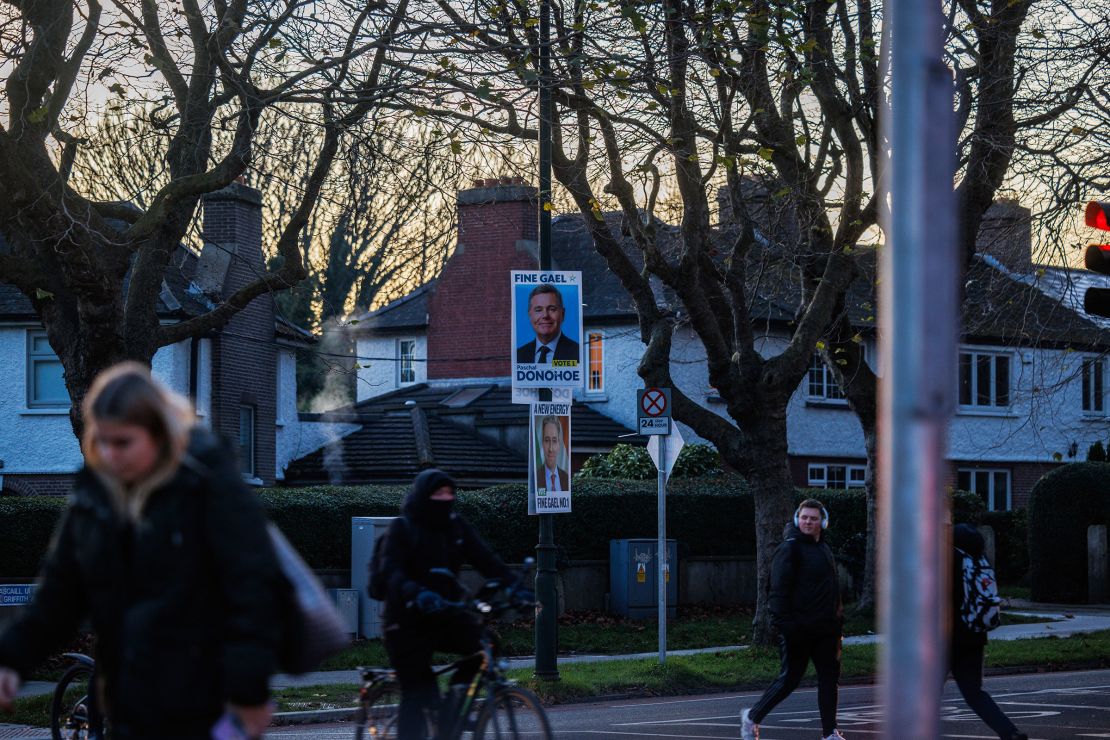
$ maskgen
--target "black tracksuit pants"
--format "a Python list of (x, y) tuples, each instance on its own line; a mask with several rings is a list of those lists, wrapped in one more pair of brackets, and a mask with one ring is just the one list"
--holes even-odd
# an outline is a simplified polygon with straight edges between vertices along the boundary
[[(440, 697), (432, 665), (433, 653), (437, 651), (467, 656), (481, 651), (481, 625), (469, 615), (452, 615), (423, 626), (406, 626), (387, 630), (384, 636), (384, 644), (401, 686), (402, 695), (398, 723), (398, 740), (426, 740), (425, 709), (438, 706)], [(481, 655), (461, 665), (451, 677), (451, 684), (468, 684), (481, 666)]]
[(1018, 732), (1017, 728), (982, 687), (983, 677), (984, 645), (978, 642), (953, 640), (950, 656), (950, 670), (960, 691), (969, 707), (1001, 738), (1008, 740)]
[(810, 661), (812, 661), (818, 678), (818, 704), (822, 725), (822, 737), (831, 734), (836, 727), (838, 696), (838, 684), (841, 666), (841, 634), (810, 635), (804, 634), (780, 637), (781, 673), (750, 711), (749, 718), (758, 725), (768, 713), (797, 687)]

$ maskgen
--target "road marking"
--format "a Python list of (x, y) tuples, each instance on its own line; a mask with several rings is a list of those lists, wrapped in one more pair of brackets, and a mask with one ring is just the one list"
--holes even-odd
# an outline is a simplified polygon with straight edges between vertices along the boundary
[(1042, 707), (1056, 708), (1079, 709), (1110, 711), (1110, 706), (1084, 705), (1054, 704), (1037, 702), (1000, 701), (995, 703), (1001, 704)]

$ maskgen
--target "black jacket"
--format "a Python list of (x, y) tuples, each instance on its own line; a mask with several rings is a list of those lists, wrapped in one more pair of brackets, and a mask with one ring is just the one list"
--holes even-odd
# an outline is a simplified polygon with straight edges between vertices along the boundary
[[(985, 645), (987, 641), (987, 632), (975, 632), (967, 628), (961, 617), (961, 612), (964, 596), (963, 569), (963, 554), (953, 550), (952, 594), (951, 596), (952, 642), (957, 645)], [(966, 524), (959, 524), (953, 528), (953, 545), (976, 559), (984, 553), (985, 543), (981, 533), (973, 526)]]
[(843, 625), (843, 614), (836, 563), (831, 549), (824, 540), (816, 541), (810, 536), (803, 534), (794, 524), (788, 524), (784, 532), (784, 540), (774, 554), (771, 571), (770, 592), (770, 610), (776, 627), (783, 635), (803, 634), (814, 635), (840, 633)]
[(419, 626), (427, 622), (415, 610), (407, 608), (407, 604), (422, 590), (432, 590), (453, 601), (463, 597), (453, 579), (431, 573), (432, 569), (445, 568), (457, 576), (463, 563), (469, 563), (488, 578), (508, 579), (511, 575), (506, 567), (481, 539), (474, 529), (458, 514), (452, 511), (447, 515), (435, 512), (429, 496), (444, 484), (454, 488), (454, 481), (445, 473), (435, 469), (422, 472), (416, 479), (402, 506), (403, 516), (391, 522), (383, 552), (385, 572), (389, 574), (388, 589), (383, 615), (384, 625)]
[(26, 675), (70, 638), (84, 618), (88, 617), (97, 636), (96, 660), (111, 721), (136, 737), (206, 737), (227, 702), (253, 706), (265, 702), (277, 643), (276, 596), (282, 582), (265, 527), (263, 511), (257, 496), (245, 487), (233, 456), (209, 432), (194, 430), (188, 454), (171, 481), (152, 492), (140, 521), (134, 526), (116, 513), (110, 494), (97, 476), (87, 469), (78, 474), (73, 495), (56, 532), (31, 606), (0, 635), (0, 663)]

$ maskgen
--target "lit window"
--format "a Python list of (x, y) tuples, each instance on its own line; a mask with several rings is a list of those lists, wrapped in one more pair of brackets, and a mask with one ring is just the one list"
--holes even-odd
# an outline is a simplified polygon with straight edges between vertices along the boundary
[(401, 385), (414, 383), (416, 379), (415, 370), (415, 350), (416, 344), (415, 340), (399, 340), (398, 345), (399, 369), (399, 382)]
[(28, 335), (27, 354), (27, 407), (32, 408), (44, 408), (48, 407), (67, 408), (71, 406), (71, 401), (65, 385), (62, 364), (51, 347), (44, 331), (29, 331)]
[(1103, 413), (1105, 406), (1104, 402), (1105, 374), (1105, 361), (1101, 358), (1083, 359), (1081, 372), (1082, 378), (1082, 410), (1091, 413)]
[(819, 353), (815, 352), (812, 356), (807, 376), (807, 397), (812, 400), (845, 402), (845, 396), (835, 381), (832, 371), (826, 366)]
[(593, 332), (588, 335), (588, 391), (596, 393), (604, 390), (603, 355), (603, 338), (601, 333)]
[(996, 469), (962, 468), (957, 470), (957, 489), (973, 492), (981, 496), (988, 511), (999, 511), (1010, 510), (1012, 505), (1010, 485), (1010, 474), (1008, 470)]
[(251, 478), (255, 477), (255, 409), (251, 406), (241, 406), (239, 422), (239, 453), (241, 472), (246, 476)]
[(837, 489), (863, 488), (865, 484), (866, 467), (859, 465), (831, 464), (809, 464), (808, 469), (808, 485), (811, 487)]
[(991, 408), (1003, 408), (1010, 406), (1010, 359), (1009, 355), (972, 352), (960, 352), (959, 357), (959, 404), (966, 407)]

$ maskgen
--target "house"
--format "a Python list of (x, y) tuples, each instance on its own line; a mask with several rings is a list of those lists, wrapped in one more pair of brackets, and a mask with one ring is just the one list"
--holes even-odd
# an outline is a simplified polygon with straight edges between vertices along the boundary
[[(237, 443), (243, 475), (253, 485), (271, 485), (282, 478), (288, 461), (315, 449), (347, 428), (300, 420), (296, 406), (295, 352), (313, 347), (314, 336), (278, 315), (271, 295), (258, 297), (219, 331), (159, 349), (151, 362), (154, 375), (173, 390), (192, 399), (201, 422)], [(14, 286), (0, 281), (0, 489), (5, 495), (67, 494), (74, 473), (81, 465), (80, 449), (69, 422), (70, 401), (64, 385), (62, 368), (29, 301)], [(263, 267), (260, 192), (239, 182), (203, 198), (203, 250), (198, 254), (181, 245), (166, 268), (157, 311), (162, 322), (181, 321), (206, 312), (221, 299), (253, 279)]]
[[(1062, 271), (1032, 265), (1029, 212), (1012, 202), (999, 202), (988, 215), (981, 234), (980, 252), (967, 276), (957, 374), (953, 379), (959, 406), (951, 423), (947, 455), (952, 485), (979, 493), (991, 510), (1024, 507), (1033, 483), (1046, 471), (1107, 437), (1107, 333), (1074, 303), (1053, 292)], [(536, 191), (519, 180), (484, 180), (458, 194), (458, 247), (439, 277), (398, 300), (357, 318), (358, 401), (343, 418), (356, 421), (360, 409), (375, 414), (411, 401), (514, 450), (520, 460), (519, 479), (525, 478), (524, 442), (505, 432), (507, 409), (494, 418), (448, 412), (452, 392), (479, 393), (490, 387), (508, 401), (510, 340), (508, 272), (513, 269), (536, 269)], [(596, 251), (579, 215), (553, 219), (553, 269), (583, 271), (587, 386), (576, 394), (575, 414), (594, 413), (615, 423), (610, 439), (591, 439), (588, 448), (602, 450), (636, 424), (636, 392), (643, 384), (636, 371), (643, 349), (632, 301)], [(818, 354), (788, 405), (788, 439), (791, 468), (797, 485), (836, 488), (863, 487), (866, 461), (861, 427)], [(788, 273), (763, 285), (752, 309), (765, 353), (786, 343), (798, 298)], [(723, 415), (724, 408), (708, 381), (703, 348), (691, 329), (678, 326), (672, 356), (674, 380), (691, 396)], [(874, 280), (861, 280), (852, 286), (849, 305), (870, 363), (876, 361)], [(789, 232), (790, 222), (756, 223), (758, 234)], [(576, 416), (572, 434), (576, 450), (582, 451)], [(861, 256), (874, 274), (875, 252)], [(522, 406), (515, 415), (517, 428), (526, 422)], [(620, 218), (607, 218), (614, 233), (619, 233)], [(691, 430), (681, 427), (686, 441), (698, 440)], [(300, 460), (291, 467), (300, 476)]]

